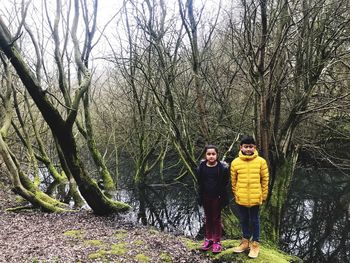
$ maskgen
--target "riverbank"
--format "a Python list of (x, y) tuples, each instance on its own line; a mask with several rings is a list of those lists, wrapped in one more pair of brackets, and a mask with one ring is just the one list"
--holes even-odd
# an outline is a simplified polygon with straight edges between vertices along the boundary
[(136, 226), (118, 217), (99, 217), (87, 212), (56, 214), (47, 214), (40, 212), (26, 212), (14, 213), (0, 212), (0, 252), (0, 262), (209, 262), (204, 255), (195, 250), (189, 250), (179, 237), (164, 233), (148, 227)]
[(223, 240), (224, 251), (220, 254), (215, 256), (210, 253), (202, 253), (199, 249), (201, 242), (192, 239), (163, 232), (151, 227), (147, 227), (132, 223), (126, 216), (116, 215), (105, 217), (97, 216), (88, 211), (84, 211), (56, 214), (50, 214), (37, 211), (5, 212), (6, 208), (14, 207), (17, 202), (13, 194), (2, 185), (0, 189), (0, 262), (43, 263), (112, 262), (172, 262), (177, 263), (186, 262), (190, 263), (201, 262), (281, 262), (297, 262), (293, 258), (272, 248), (264, 247), (258, 259), (249, 260), (246, 254), (234, 254), (231, 248), (238, 244), (239, 240)]
[(96, 262), (211, 262), (201, 252), (187, 248), (185, 243), (180, 236), (176, 236), (159, 231), (153, 228), (134, 224), (122, 215), (117, 215), (106, 217), (97, 216), (88, 211), (84, 211), (56, 214), (51, 214), (35, 211), (5, 212), (6, 209), (18, 205), (16, 198), (1, 182), (0, 184), (0, 262), (31, 262), (59, 263)]

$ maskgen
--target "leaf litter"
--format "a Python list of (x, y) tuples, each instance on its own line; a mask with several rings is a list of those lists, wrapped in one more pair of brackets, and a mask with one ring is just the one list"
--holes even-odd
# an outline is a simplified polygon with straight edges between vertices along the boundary
[(211, 262), (206, 256), (196, 250), (189, 250), (185, 245), (182, 237), (159, 231), (151, 227), (144, 226), (131, 222), (126, 216), (116, 215), (105, 217), (95, 215), (89, 211), (84, 211), (64, 213), (46, 213), (38, 211), (5, 212), (6, 208), (15, 206), (15, 196), (2, 185), (0, 189), (0, 262), (33, 263), (55, 263), (104, 262), (172, 262), (180, 263)]

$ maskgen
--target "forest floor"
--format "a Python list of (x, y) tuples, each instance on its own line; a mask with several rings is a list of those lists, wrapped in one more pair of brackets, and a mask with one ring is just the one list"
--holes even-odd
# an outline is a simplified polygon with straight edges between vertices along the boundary
[(195, 249), (189, 249), (186, 245), (187, 239), (182, 236), (177, 236), (159, 231), (153, 228), (133, 224), (126, 218), (120, 215), (105, 217), (97, 216), (87, 211), (64, 213), (59, 214), (55, 213), (50, 214), (37, 211), (5, 212), (6, 208), (17, 206), (16, 197), (0, 183), (0, 262), (14, 262), (19, 263), (26, 262), (39, 263), (102, 262), (211, 262), (204, 254)]

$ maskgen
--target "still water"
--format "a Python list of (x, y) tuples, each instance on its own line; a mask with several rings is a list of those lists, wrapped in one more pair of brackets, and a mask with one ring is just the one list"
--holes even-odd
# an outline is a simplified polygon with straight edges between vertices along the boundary
[(350, 222), (349, 218), (350, 214), (350, 185), (349, 176), (338, 171), (327, 169), (305, 168), (296, 170), (294, 181), (291, 187), (289, 197), (287, 201), (285, 213), (282, 225), (282, 235), (281, 246), (283, 250), (299, 256), (306, 262), (350, 262)]
[(203, 223), (204, 215), (203, 209), (197, 205), (196, 199), (193, 188), (180, 184), (172, 184), (174, 185), (166, 186), (146, 187), (140, 191), (118, 191), (117, 195), (114, 199), (127, 203), (134, 208), (124, 216), (130, 219), (135, 223), (140, 223), (146, 225), (150, 225), (154, 226), (160, 230), (193, 237), (197, 236)]
[[(282, 224), (281, 239), (281, 248), (285, 251), (298, 256), (306, 262), (350, 262), (350, 200), (349, 177), (325, 170), (309, 169), (297, 170), (288, 199)], [(197, 236), (203, 224), (203, 210), (197, 205), (193, 187), (189, 187), (181, 184), (175, 184), (164, 187), (147, 187), (140, 191), (119, 191), (116, 199), (129, 203), (135, 209), (126, 215), (135, 222), (154, 226), (162, 230), (178, 234), (182, 234), (193, 237)]]

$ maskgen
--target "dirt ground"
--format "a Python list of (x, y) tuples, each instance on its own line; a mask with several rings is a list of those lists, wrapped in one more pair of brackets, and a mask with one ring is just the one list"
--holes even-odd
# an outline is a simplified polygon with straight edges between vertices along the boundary
[(88, 211), (57, 214), (50, 214), (37, 211), (5, 212), (5, 209), (15, 205), (15, 196), (1, 184), (0, 189), (0, 262), (14, 262), (18, 263), (27, 262), (37, 263), (42, 262), (49, 263), (58, 262), (62, 263), (79, 262), (195, 262), (211, 262), (201, 252), (194, 250), (189, 250), (185, 245), (184, 237), (165, 233), (150, 227), (146, 227), (132, 223), (128, 220), (127, 216), (116, 216), (103, 217), (97, 216)]

